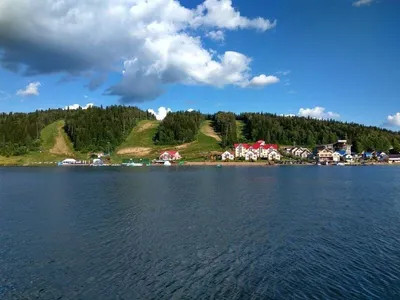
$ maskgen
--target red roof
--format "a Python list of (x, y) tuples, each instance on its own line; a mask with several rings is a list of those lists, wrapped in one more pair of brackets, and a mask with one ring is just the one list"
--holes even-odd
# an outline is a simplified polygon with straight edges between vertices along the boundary
[(261, 145), (258, 143), (257, 143), (253, 145), (252, 148), (257, 150), (258, 149), (259, 149)]
[(265, 141), (263, 140), (258, 140), (256, 143), (258, 144), (265, 143)]
[(264, 149), (268, 149), (272, 148), (276, 150), (278, 150), (278, 145), (276, 144), (266, 144), (262, 146)]

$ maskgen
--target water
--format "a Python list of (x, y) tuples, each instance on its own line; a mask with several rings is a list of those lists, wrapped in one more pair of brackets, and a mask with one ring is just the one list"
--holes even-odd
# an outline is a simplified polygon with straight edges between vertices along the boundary
[(243, 167), (205, 168), (197, 167), (125, 169), (121, 168), (0, 168), (0, 299), (318, 299), (400, 299), (400, 167), (361, 167), (357, 168), (323, 167)]

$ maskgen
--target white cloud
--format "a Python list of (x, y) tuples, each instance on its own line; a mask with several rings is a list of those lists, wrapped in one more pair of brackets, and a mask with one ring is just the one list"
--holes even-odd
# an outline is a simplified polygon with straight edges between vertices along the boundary
[(359, 7), (372, 4), (375, 0), (357, 0), (359, 1), (353, 2), (353, 6), (358, 7)]
[(85, 110), (89, 108), (94, 106), (94, 104), (92, 103), (88, 103), (88, 104), (84, 106), (80, 106), (79, 104), (75, 104), (67, 106), (64, 107), (64, 110), (68, 110), (66, 109), (72, 110), (76, 110), (80, 108)]
[(193, 109), (191, 108), (186, 111), (191, 112), (196, 111)]
[(216, 30), (218, 31), (211, 31), (206, 34), (206, 38), (207, 37), (213, 40), (217, 41), (221, 41), (221, 42), (225, 40), (224, 32), (220, 30)]
[(248, 82), (248, 86), (253, 87), (260, 87), (269, 85), (274, 84), (279, 82), (280, 80), (278, 77), (274, 76), (267, 76), (263, 74), (262, 74), (251, 79), (249, 83)]
[(250, 66), (251, 59), (244, 54), (232, 51), (221, 53), (204, 48), (202, 41), (208, 32), (244, 29), (255, 29), (263, 32), (276, 26), (276, 22), (261, 18), (250, 19), (243, 16), (233, 6), (231, 0), (206, 0), (194, 9), (185, 8), (178, 0), (90, 0), (70, 1), (30, 0), (2, 0), (0, 12), (0, 53), (0, 64), (14, 71), (20, 70), (25, 75), (61, 73), (68, 76), (89, 78), (88, 87), (96, 88), (104, 82), (107, 73), (123, 70), (120, 82), (106, 89), (105, 94), (119, 96), (121, 102), (141, 102), (158, 97), (168, 84), (194, 84), (221, 87), (228, 85), (248, 87), (252, 77)]
[(169, 112), (172, 112), (171, 108), (159, 107), (157, 112), (152, 109), (148, 109), (148, 112), (152, 114), (156, 117), (156, 119), (161, 121), (162, 120), (166, 117)]
[(278, 75), (286, 76), (289, 75), (291, 72), (291, 70), (287, 70), (283, 71), (279, 71), (275, 73)]
[(16, 95), (21, 96), (38, 96), (39, 94), (39, 88), (41, 85), (41, 83), (39, 82), (32, 82), (27, 85), (25, 89), (21, 89), (16, 92)]
[(399, 112), (394, 115), (389, 115), (387, 118), (387, 125), (392, 126), (400, 127), (400, 112)]
[(341, 116), (339, 114), (332, 112), (326, 112), (324, 107), (320, 107), (318, 106), (314, 108), (300, 108), (299, 113), (298, 111), (298, 116), (303, 117), (309, 117), (319, 119), (333, 119), (338, 118)]

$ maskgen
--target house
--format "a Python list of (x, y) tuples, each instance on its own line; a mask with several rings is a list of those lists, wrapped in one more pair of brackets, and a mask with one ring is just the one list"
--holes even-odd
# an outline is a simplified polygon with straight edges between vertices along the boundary
[(257, 156), (254, 152), (250, 151), (248, 151), (245, 155), (245, 160), (248, 161), (257, 161)]
[(340, 153), (336, 152), (333, 152), (332, 157), (333, 162), (340, 162), (342, 155), (341, 157)]
[(78, 162), (77, 160), (69, 158), (65, 159), (61, 162), (61, 164), (66, 165), (70, 165), (77, 164)]
[(308, 149), (303, 148), (303, 152), (298, 156), (302, 158), (302, 159), (306, 159), (310, 157), (312, 153), (310, 153), (312, 152)]
[(300, 148), (294, 148), (294, 150), (292, 150), (292, 155), (299, 157), (300, 157), (300, 155), (304, 152), (305, 148), (298, 147)]
[(181, 159), (181, 157), (178, 151), (164, 151), (163, 153), (162, 151), (159, 157), (159, 160), (167, 161), (172, 160), (177, 160)]
[(368, 160), (373, 158), (374, 154), (373, 152), (364, 152), (363, 151), (362, 156), (364, 160)]
[(319, 163), (320, 162), (332, 162), (333, 160), (333, 154), (334, 152), (332, 150), (328, 149), (325, 148), (325, 149), (320, 150), (317, 155)]
[(400, 163), (400, 154), (391, 154), (389, 155), (388, 156), (388, 161), (390, 164), (395, 163)]
[(234, 160), (235, 158), (234, 154), (228, 151), (225, 151), (221, 156), (221, 160), (223, 161)]
[(273, 161), (271, 160), (277, 161), (281, 160), (281, 155), (277, 150), (273, 149), (269, 152), (267, 159), (268, 157), (268, 160)]
[(346, 155), (347, 154), (351, 154), (351, 151), (352, 145), (347, 143), (347, 140), (338, 140), (337, 142), (333, 144), (333, 149), (338, 152), (344, 151)]
[(249, 150), (250, 146), (249, 144), (245, 144), (239, 143), (241, 144), (234, 144), (235, 153), (235, 157), (240, 158), (245, 157), (246, 154)]

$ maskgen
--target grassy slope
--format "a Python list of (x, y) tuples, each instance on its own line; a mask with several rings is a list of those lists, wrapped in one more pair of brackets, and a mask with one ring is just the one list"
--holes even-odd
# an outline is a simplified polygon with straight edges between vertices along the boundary
[(54, 146), (55, 146), (57, 138), (60, 138), (64, 140), (65, 151), (70, 153), (74, 157), (76, 156), (73, 151), (72, 143), (71, 142), (63, 130), (59, 130), (64, 126), (64, 121), (60, 120), (47, 126), (42, 130), (40, 135), (41, 143), (40, 152), (32, 152), (28, 154), (20, 156), (10, 157), (4, 157), (0, 156), (0, 165), (10, 165), (39, 164), (46, 162), (55, 163), (65, 158), (67, 156), (64, 154), (57, 154), (51, 153)]
[(154, 147), (153, 137), (154, 137), (157, 131), (157, 128), (159, 124), (159, 121), (151, 120), (144, 120), (139, 122), (137, 126), (133, 128), (131, 132), (127, 138), (124, 142), (119, 148), (120, 149), (131, 147)]

